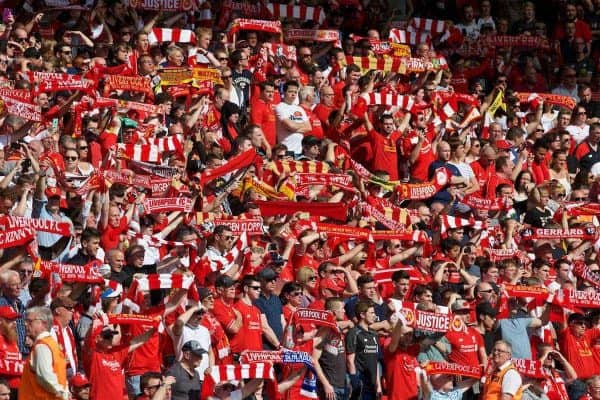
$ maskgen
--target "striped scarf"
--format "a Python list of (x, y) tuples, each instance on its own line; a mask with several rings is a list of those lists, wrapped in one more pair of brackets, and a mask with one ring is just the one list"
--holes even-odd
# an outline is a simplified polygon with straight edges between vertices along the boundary
[(389, 36), (389, 40), (394, 43), (405, 44), (415, 46), (422, 43), (427, 43), (428, 45), (431, 41), (431, 34), (424, 32), (415, 32), (394, 28), (390, 30)]
[(288, 18), (292, 18), (299, 19), (303, 21), (309, 20), (316, 21), (320, 26), (324, 21), (326, 16), (324, 11), (321, 7), (317, 7), (302, 5), (293, 5), (269, 3), (266, 6), (268, 10), (272, 15), (273, 19), (280, 20)]
[(191, 30), (186, 29), (170, 28), (153, 28), (152, 32), (148, 35), (148, 39), (151, 45), (158, 44), (164, 42), (189, 43), (195, 45), (196, 43), (196, 38), (195, 33)]

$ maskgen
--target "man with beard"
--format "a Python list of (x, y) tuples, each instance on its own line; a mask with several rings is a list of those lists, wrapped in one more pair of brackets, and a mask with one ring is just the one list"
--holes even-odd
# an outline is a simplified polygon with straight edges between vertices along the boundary
[[(0, 357), (8, 367), (15, 367), (23, 362), (17, 343), (16, 319), (19, 315), (12, 307), (4, 305), (6, 306), (0, 306)], [(0, 378), (6, 378), (12, 394), (15, 398), (20, 384), (20, 376), (5, 374), (0, 374)]]

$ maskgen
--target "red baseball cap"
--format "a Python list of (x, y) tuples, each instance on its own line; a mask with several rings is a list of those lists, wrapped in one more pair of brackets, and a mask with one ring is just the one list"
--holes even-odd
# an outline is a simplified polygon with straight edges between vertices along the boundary
[(45, 194), (47, 198), (56, 197), (61, 197), (62, 195), (62, 191), (60, 188), (56, 187), (47, 187), (45, 191)]
[(10, 306), (6, 305), (4, 306), (0, 306), (0, 317), (11, 320), (13, 320), (19, 317), (19, 314)]
[(508, 150), (512, 148), (513, 146), (509, 141), (505, 140), (497, 140), (495, 143), (496, 147), (501, 150)]
[(90, 385), (89, 381), (85, 375), (80, 373), (78, 373), (71, 377), (69, 381), (69, 385), (72, 387), (81, 387)]

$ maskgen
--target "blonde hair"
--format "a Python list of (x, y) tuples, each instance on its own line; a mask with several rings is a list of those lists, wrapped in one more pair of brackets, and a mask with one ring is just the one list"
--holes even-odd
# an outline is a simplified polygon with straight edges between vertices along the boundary
[(303, 284), (308, 282), (311, 277), (316, 275), (315, 271), (312, 268), (306, 266), (300, 267), (296, 273), (296, 281)]

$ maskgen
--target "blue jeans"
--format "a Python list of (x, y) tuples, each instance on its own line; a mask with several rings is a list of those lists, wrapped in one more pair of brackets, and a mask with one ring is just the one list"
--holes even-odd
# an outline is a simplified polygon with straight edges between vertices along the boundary
[(348, 400), (348, 391), (346, 387), (334, 387), (335, 397), (336, 395), (336, 400)]
[(140, 385), (141, 375), (137, 375), (133, 376), (126, 377), (126, 381), (127, 391), (130, 397), (130, 398), (134, 398), (141, 394), (141, 389)]

